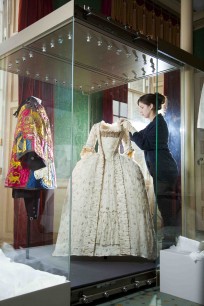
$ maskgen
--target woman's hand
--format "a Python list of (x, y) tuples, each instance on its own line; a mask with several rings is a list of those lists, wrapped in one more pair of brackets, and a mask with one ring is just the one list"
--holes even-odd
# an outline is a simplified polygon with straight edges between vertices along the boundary
[(120, 125), (121, 125), (125, 128), (123, 129), (127, 129), (131, 134), (133, 134), (137, 131), (136, 130), (132, 125), (127, 119), (120, 119)]

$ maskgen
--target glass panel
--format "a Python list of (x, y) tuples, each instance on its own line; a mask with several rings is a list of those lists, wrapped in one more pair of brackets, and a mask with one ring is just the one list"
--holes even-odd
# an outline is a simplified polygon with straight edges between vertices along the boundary
[[(176, 244), (177, 239), (181, 232), (181, 205), (180, 201), (181, 197), (181, 165), (181, 137), (180, 132), (181, 126), (180, 103), (180, 69), (175, 68), (171, 71), (158, 73), (151, 83), (152, 93), (156, 93), (156, 101), (154, 98), (155, 108), (155, 114), (156, 116), (152, 121), (155, 131), (155, 146), (156, 150), (153, 156), (152, 152), (148, 152), (146, 158), (149, 164), (149, 171), (152, 172), (152, 180), (155, 197), (154, 216), (155, 225), (157, 236), (157, 245), (158, 265), (160, 262), (159, 258), (160, 250), (168, 249)], [(150, 101), (151, 95), (149, 98), (149, 103)]]
[[(61, 219), (62, 211), (70, 211), (71, 201), (71, 192), (69, 187), (71, 183), (72, 166), (79, 158), (79, 150), (84, 142), (82, 134), (73, 136), (73, 128), (84, 131), (88, 129), (86, 115), (88, 110), (82, 108), (83, 98), (79, 101), (76, 96), (78, 103), (75, 107), (79, 112), (80, 118), (85, 117), (85, 125), (80, 123), (73, 115), (73, 51), (74, 35), (72, 19), (66, 21), (67, 25), (42, 34), (40, 38), (33, 38), (31, 43), (26, 42), (23, 48), (17, 48), (2, 55), (0, 63), (0, 113), (1, 117), (0, 126), (0, 191), (1, 195), (0, 218), (0, 261), (2, 282), (0, 280), (0, 300), (64, 283), (70, 280), (70, 233), (69, 229), (70, 219), (70, 214), (66, 215), (66, 219)], [(59, 231), (60, 219), (66, 226), (64, 233), (65, 243), (60, 245), (66, 253), (65, 257), (59, 259), (55, 246)], [(9, 44), (9, 40), (0, 49), (0, 53)], [(17, 283), (12, 281), (18, 277)], [(18, 36), (22, 39), (21, 32)]]
[[(89, 288), (89, 294), (99, 287), (99, 283), (113, 279), (124, 277), (123, 269), (127, 270), (124, 276), (131, 277), (129, 287), (139, 286), (143, 283), (136, 284), (136, 275), (140, 272), (155, 271), (156, 249), (155, 208), (154, 190), (151, 176), (147, 168), (144, 157), (144, 151), (131, 141), (127, 127), (120, 125), (119, 117), (126, 117), (130, 118), (132, 125), (140, 131), (150, 122), (141, 116), (137, 102), (138, 98), (145, 93), (156, 91), (157, 85), (156, 77), (158, 68), (159, 72), (175, 70), (174, 66), (163, 61), (157, 59), (123, 43), (114, 38), (106, 36), (93, 28), (75, 21), (75, 27), (74, 108), (73, 153), (76, 149), (76, 159), (73, 157), (72, 188), (71, 239), (71, 265), (73, 274), (71, 274), (72, 289), (80, 295), (79, 288)], [(155, 282), (155, 272), (151, 276), (150, 283)], [(63, 232), (59, 231), (58, 240), (63, 239)], [(79, 298), (76, 293), (73, 297), (73, 303)], [(110, 283), (110, 288), (118, 285)], [(135, 155), (132, 154), (132, 146), (135, 150)], [(60, 255), (65, 255), (63, 248)], [(134, 74), (131, 67), (135, 67)], [(117, 269), (119, 263), (121, 268)]]
[[(177, 84), (179, 94), (179, 84), (180, 70), (173, 69), (169, 72), (158, 73), (154, 76), (145, 79), (141, 85), (136, 86), (130, 83), (129, 96), (130, 113), (129, 115), (131, 119), (135, 118), (134, 126), (139, 131), (145, 128), (151, 127), (152, 131), (147, 133), (147, 138), (149, 142), (148, 146), (145, 150), (145, 158), (141, 155), (143, 159), (142, 167), (145, 175), (151, 210), (154, 217), (155, 228), (157, 235), (157, 250), (158, 257), (160, 249), (171, 247), (174, 242), (174, 238), (180, 233), (179, 224), (179, 200), (180, 196), (179, 181), (175, 193), (170, 191), (171, 186), (167, 184), (170, 170), (165, 164), (167, 160), (171, 161), (174, 166), (176, 179), (177, 177), (177, 166), (180, 172), (180, 156), (178, 152), (180, 151), (180, 139), (177, 131), (180, 131), (179, 106), (178, 102), (180, 98), (176, 94), (176, 86)], [(163, 180), (167, 185), (166, 187), (170, 194), (164, 194), (159, 190), (163, 185)], [(137, 101), (142, 95), (147, 95), (142, 98), (143, 102), (139, 103), (140, 108), (140, 112), (135, 110), (138, 108)], [(174, 101), (171, 97), (172, 80), (175, 80), (174, 89)], [(145, 114), (143, 109), (149, 108), (149, 111)], [(167, 219), (165, 225), (163, 219), (167, 214)], [(164, 99), (165, 103), (161, 105), (160, 99)], [(169, 181), (173, 181), (173, 177), (169, 177)], [(170, 210), (170, 205), (168, 201), (172, 203), (172, 207)], [(169, 209), (168, 210), (163, 212), (163, 208)], [(151, 108), (155, 109), (152, 114)], [(172, 211), (175, 215), (169, 214)], [(137, 90), (141, 87), (142, 91)], [(154, 117), (157, 112), (158, 116)], [(155, 194), (156, 196), (156, 204), (155, 201)], [(164, 128), (166, 129), (164, 134)]]
[[(165, 201), (162, 209), (162, 198), (159, 175), (162, 166), (165, 165), (165, 170), (170, 171), (163, 174), (170, 177), (170, 183), (175, 182), (171, 176), (172, 170), (172, 163), (168, 165), (163, 161), (162, 156), (159, 152), (159, 146), (161, 138), (161, 134), (158, 121), (158, 133), (157, 144), (158, 148), (157, 171), (157, 201), (158, 209), (161, 213), (161, 224), (157, 226), (158, 237), (161, 232), (162, 238), (160, 257), (161, 261), (160, 271), (161, 291), (191, 300), (192, 292), (189, 294), (190, 288), (183, 294), (181, 289), (177, 291), (178, 285), (177, 280), (184, 270), (189, 272), (184, 273), (180, 280), (187, 289), (188, 287), (186, 280), (193, 277), (199, 284), (203, 282), (202, 274), (197, 273), (196, 269), (192, 268), (191, 273), (189, 268), (192, 261), (196, 262), (202, 256), (204, 232), (203, 223), (203, 207), (202, 201), (203, 193), (202, 182), (203, 170), (202, 159), (203, 125), (202, 90), (204, 78), (204, 73), (194, 68), (192, 61), (192, 66), (185, 64), (185, 57), (182, 61), (183, 67), (179, 70), (164, 73), (164, 95), (166, 96), (165, 115), (164, 117), (167, 123), (169, 132), (169, 139), (168, 146), (177, 165), (178, 171), (178, 175), (175, 187), (171, 193), (165, 195)], [(166, 287), (166, 278), (174, 285)], [(195, 301), (203, 304), (202, 297)], [(202, 289), (202, 285), (198, 290), (198, 297)], [(204, 264), (200, 261), (201, 266)]]

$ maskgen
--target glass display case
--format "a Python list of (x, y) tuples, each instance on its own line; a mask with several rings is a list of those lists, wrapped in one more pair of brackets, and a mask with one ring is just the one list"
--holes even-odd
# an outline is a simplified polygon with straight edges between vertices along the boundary
[[(53, 295), (53, 304), (59, 298), (55, 288), (65, 288), (59, 305), (67, 305), (70, 295), (68, 289), (71, 285), (71, 300), (73, 305), (87, 303), (119, 293), (138, 289), (142, 287), (158, 285), (160, 249), (172, 247), (180, 235), (199, 240), (203, 240), (203, 213), (201, 185), (196, 184), (191, 173), (196, 173), (196, 183), (202, 176), (202, 128), (197, 129), (195, 124), (198, 112), (201, 87), (194, 91), (193, 80), (198, 78), (200, 86), (203, 79), (204, 64), (184, 51), (161, 41), (156, 42), (141, 34), (119, 25), (108, 18), (93, 13), (90, 8), (75, 6), (73, 0), (7, 40), (0, 45), (0, 72), (1, 76), (0, 91), (0, 183), (1, 196), (0, 215), (0, 260), (5, 263), (4, 276), (11, 268), (13, 274), (7, 284), (0, 282), (0, 286), (4, 286), (0, 298), (4, 303), (8, 299), (36, 293), (48, 289)], [(155, 112), (163, 113), (154, 118), (152, 145), (139, 145), (133, 136), (140, 133), (150, 122), (141, 110), (140, 97), (149, 93), (154, 96)], [(173, 171), (167, 162), (173, 156), (176, 166), (176, 185), (164, 192), (160, 189), (168, 179), (160, 179), (162, 167), (166, 176)], [(168, 124), (169, 142), (167, 146), (165, 130), (160, 128), (162, 117)], [(146, 152), (151, 151), (154, 166), (153, 173)], [(188, 112), (192, 105), (188, 98), (195, 102), (195, 114)], [(159, 93), (165, 97), (165, 103), (161, 106)], [(196, 154), (192, 144), (196, 140)], [(172, 154), (162, 156), (169, 150)], [(18, 279), (18, 289), (14, 280)]]

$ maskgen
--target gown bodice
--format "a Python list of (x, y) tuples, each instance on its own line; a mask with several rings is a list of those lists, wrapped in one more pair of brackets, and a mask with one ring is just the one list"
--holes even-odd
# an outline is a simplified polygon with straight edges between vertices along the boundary
[(118, 152), (120, 143), (123, 132), (121, 127), (118, 123), (114, 124), (108, 124), (103, 122), (101, 123), (100, 132), (101, 140), (101, 144), (99, 144), (99, 148), (98, 149), (99, 153), (102, 153), (103, 151), (104, 157), (107, 161), (108, 160), (112, 159), (116, 152), (117, 154)]
[(95, 151), (95, 145), (97, 140), (98, 142), (98, 153), (103, 156), (106, 160), (111, 160), (116, 153), (119, 153), (119, 149), (121, 144), (123, 145), (123, 150), (125, 155), (127, 155), (131, 156), (133, 150), (129, 136), (129, 133), (123, 127), (119, 122), (111, 124), (102, 121), (99, 123), (95, 124), (92, 128), (90, 133), (86, 144), (83, 148), (82, 153), (81, 151), (81, 156), (85, 155), (90, 152), (94, 153)]

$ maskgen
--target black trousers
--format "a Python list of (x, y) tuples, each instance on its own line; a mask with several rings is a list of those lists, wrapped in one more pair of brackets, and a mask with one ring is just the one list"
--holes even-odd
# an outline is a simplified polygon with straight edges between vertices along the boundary
[(180, 235), (180, 225), (181, 209), (180, 194), (178, 194), (177, 185), (177, 176), (168, 181), (153, 180), (154, 186), (154, 190), (159, 211), (163, 220), (163, 235), (162, 248), (167, 248), (176, 242), (175, 240), (176, 236)]

